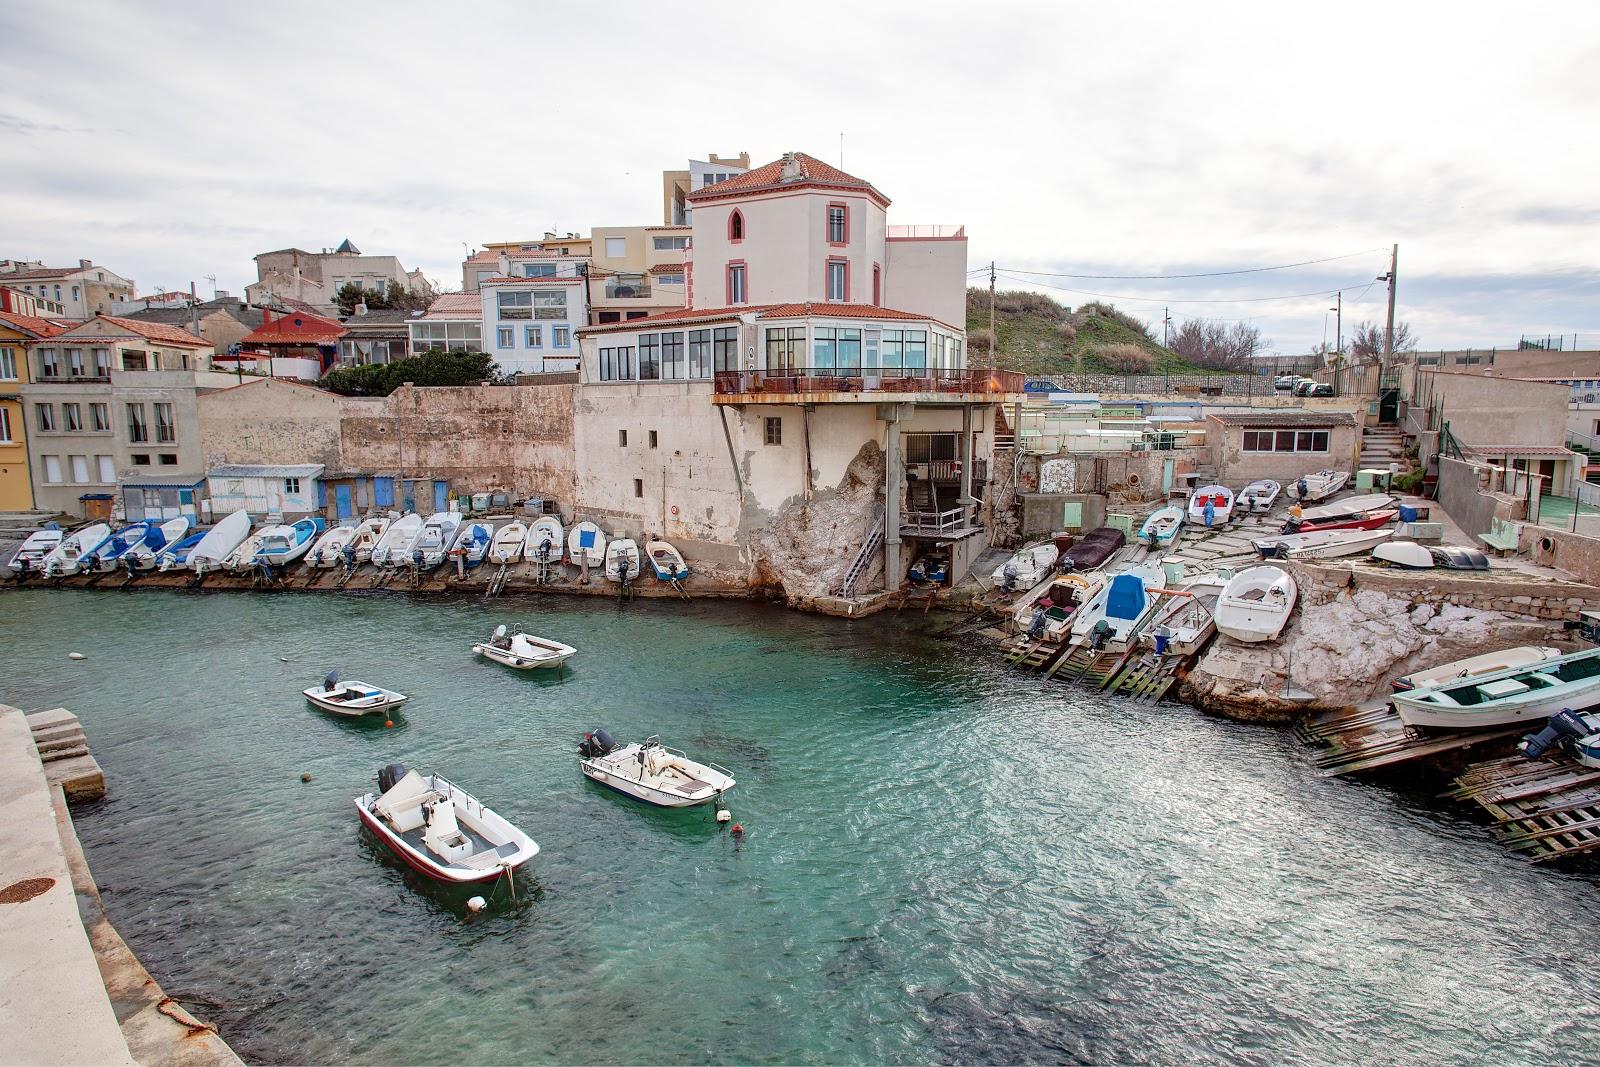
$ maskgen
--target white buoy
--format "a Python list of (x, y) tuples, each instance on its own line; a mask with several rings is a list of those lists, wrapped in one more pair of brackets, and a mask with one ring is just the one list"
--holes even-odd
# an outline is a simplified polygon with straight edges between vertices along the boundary
[(467, 905), (469, 911), (476, 913), (482, 911), (487, 905), (485, 898), (481, 896), (473, 896), (468, 900)]
[(289, 662), (289, 658), (285, 656), (280, 656), (279, 658), (281, 662)]
[(68, 658), (72, 660), (86, 660), (87, 656), (83, 653), (75, 651), (68, 653)]
[(727, 809), (719, 809), (716, 813), (716, 821), (720, 823), (724, 823), (731, 820), (731, 812)]

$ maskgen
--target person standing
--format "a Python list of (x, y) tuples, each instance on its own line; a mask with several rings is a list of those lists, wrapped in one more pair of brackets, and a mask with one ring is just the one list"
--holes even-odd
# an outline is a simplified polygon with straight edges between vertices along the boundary
[(1203, 515), (1204, 519), (1204, 523), (1207, 529), (1212, 528), (1215, 517), (1215, 512), (1214, 497), (1207, 496), (1204, 503)]

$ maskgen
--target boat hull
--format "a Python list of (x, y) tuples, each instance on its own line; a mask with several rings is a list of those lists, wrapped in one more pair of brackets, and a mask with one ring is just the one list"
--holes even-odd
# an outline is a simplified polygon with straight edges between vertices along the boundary
[(580, 759), (580, 766), (587, 778), (626, 796), (658, 807), (673, 808), (688, 808), (712, 803), (732, 789), (732, 784), (719, 792), (703, 798), (690, 798), (659, 789), (608, 771), (595, 765), (591, 761)]
[(547, 657), (533, 658), (520, 655), (511, 650), (498, 648), (492, 645), (477, 644), (471, 647), (473, 652), (489, 660), (514, 669), (524, 670), (560, 668), (574, 654), (575, 650), (551, 655)]
[(309, 702), (320, 710), (339, 718), (356, 719), (370, 716), (387, 717), (389, 713), (405, 704), (409, 698), (395, 694), (394, 698), (381, 703), (354, 708), (349, 705), (322, 699), (309, 690), (304, 695)]
[(356, 806), (362, 824), (382, 841), (391, 852), (414, 870), (442, 883), (457, 885), (469, 885), (493, 883), (504, 877), (508, 871), (518, 870), (530, 860), (530, 856), (514, 865), (496, 867), (481, 873), (462, 873), (458, 868), (447, 868), (431, 859), (427, 854), (413, 848), (391, 831), (362, 804), (365, 797), (357, 799)]
[(1393, 699), (1393, 704), (1403, 723), (1408, 726), (1437, 729), (1468, 730), (1543, 721), (1564, 710), (1583, 711), (1600, 704), (1600, 679), (1580, 692), (1569, 690), (1541, 700), (1492, 706), (1450, 707), (1427, 706), (1408, 701), (1405, 694), (1397, 694)]

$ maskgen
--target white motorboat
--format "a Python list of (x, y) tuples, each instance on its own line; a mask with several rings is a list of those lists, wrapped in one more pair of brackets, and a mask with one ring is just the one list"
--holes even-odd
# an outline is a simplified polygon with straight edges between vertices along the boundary
[(194, 549), (203, 543), (210, 531), (197, 529), (181, 540), (166, 546), (157, 553), (152, 562), (152, 567), (159, 572), (185, 568)]
[(1238, 494), (1238, 504), (1246, 513), (1265, 513), (1272, 509), (1283, 487), (1279, 482), (1271, 479), (1258, 479), (1247, 484)]
[[(1350, 476), (1348, 472), (1329, 469), (1323, 469), (1303, 476), (1296, 481), (1293, 492), (1294, 497), (1302, 503), (1320, 501), (1339, 491), (1348, 481)], [(1304, 492), (1300, 491), (1303, 484)]]
[(585, 735), (579, 745), (580, 767), (588, 778), (626, 795), (657, 806), (675, 808), (689, 807), (718, 801), (737, 784), (730, 771), (716, 764), (691, 760), (683, 752), (663, 746), (654, 735), (643, 742), (619, 746), (604, 728)]
[(439, 565), (445, 559), (462, 521), (462, 513), (453, 511), (431, 514), (425, 522), (412, 548), (411, 554), (412, 560), (424, 569), (430, 569)]
[[(522, 559), (528, 527), (519, 521), (511, 521), (496, 531), (489, 550), (489, 559), (493, 564), (512, 564)], [(557, 547), (559, 555), (559, 541)]]
[(270, 527), (266, 530), (251, 562), (256, 566), (284, 566), (301, 558), (307, 553), (324, 528), (325, 521), (318, 516), (299, 520), (287, 526)]
[(1071, 642), (1076, 645), (1089, 644), (1097, 649), (1121, 647), (1138, 634), (1155, 610), (1160, 599), (1150, 591), (1163, 588), (1164, 572), (1159, 566), (1140, 565), (1110, 574), (1106, 583), (1076, 615), (1071, 624)]
[[(226, 562), (249, 536), (251, 528), (251, 522), (247, 511), (239, 510), (230, 514), (214, 525), (189, 553), (185, 565), (199, 575), (212, 571), (222, 569)], [(176, 566), (169, 558), (161, 562), (160, 569), (166, 570)]]
[(573, 526), (568, 534), (567, 541), (569, 562), (576, 566), (585, 564), (592, 569), (603, 565), (606, 557), (607, 541), (605, 535), (595, 523), (584, 521)]
[(162, 552), (186, 539), (193, 524), (193, 519), (188, 516), (180, 516), (157, 523), (152, 523), (153, 529), (137, 543), (131, 546), (122, 558), (123, 565), (133, 571), (146, 571), (154, 569)]
[(1183, 507), (1176, 505), (1169, 505), (1156, 510), (1149, 515), (1139, 529), (1137, 536), (1139, 543), (1153, 547), (1163, 547), (1171, 545), (1179, 535), (1184, 519), (1185, 512)]
[(608, 579), (625, 584), (641, 576), (640, 553), (637, 543), (630, 538), (613, 539), (606, 547), (605, 564), (605, 575)]
[(1426, 547), (1413, 542), (1391, 541), (1374, 546), (1371, 553), (1373, 558), (1399, 567), (1410, 569), (1430, 569), (1435, 567), (1435, 562), (1432, 552)]
[[(531, 563), (559, 564), (563, 557), (564, 532), (560, 520), (553, 516), (542, 516), (528, 527), (523, 552), (525, 560)], [(594, 527), (600, 547), (599, 561), (591, 560), (591, 566), (598, 566), (603, 560), (604, 537), (598, 533), (598, 527)], [(591, 524), (581, 524), (573, 529), (574, 534), (582, 526)], [(573, 555), (573, 563), (579, 563), (578, 557)]]
[(681, 553), (670, 543), (660, 540), (648, 540), (645, 545), (645, 552), (655, 577), (662, 582), (682, 581), (690, 576), (690, 569)]
[(59, 528), (47, 528), (36, 531), (28, 536), (13, 555), (8, 563), (8, 568), (13, 572), (19, 574), (36, 573), (40, 571), (43, 560), (59, 547), (65, 535)]
[(1317, 559), (1334, 558), (1368, 552), (1394, 534), (1393, 528), (1367, 530), (1351, 529), (1312, 531), (1307, 533), (1282, 535), (1253, 541), (1253, 546), (1263, 559)]
[(63, 577), (78, 573), (87, 557), (91, 556), (112, 534), (110, 527), (104, 523), (92, 523), (68, 534), (41, 560), (41, 574), (47, 577)]
[(488, 883), (509, 875), (537, 855), (540, 847), (525, 833), (465, 791), (438, 775), (423, 776), (401, 764), (390, 764), (379, 773), (379, 794), (368, 793), (354, 799), (361, 820), (403, 863), (438, 881), (453, 884)]
[(991, 575), (992, 584), (1008, 589), (1030, 588), (1044, 579), (1054, 566), (1059, 556), (1059, 551), (1053, 542), (1046, 541), (1024, 547), (1013, 554), (1011, 558), (995, 568)]
[(107, 573), (120, 568), (123, 557), (135, 547), (142, 544), (157, 533), (157, 523), (143, 520), (124, 527), (112, 533), (95, 549), (81, 558), (79, 568), (81, 573)]
[(346, 562), (353, 559), (357, 565), (370, 563), (373, 550), (388, 529), (394, 519), (390, 516), (368, 518), (357, 525), (355, 532), (344, 553)]
[(408, 700), (406, 695), (357, 681), (341, 681), (337, 670), (325, 677), (322, 687), (307, 688), (303, 693), (307, 700), (319, 708), (339, 717), (358, 718), (368, 715), (386, 716)]
[(1390, 699), (1401, 719), (1407, 726), (1452, 729), (1473, 729), (1544, 720), (1565, 710), (1579, 712), (1600, 705), (1600, 648), (1589, 648), (1582, 651), (1476, 675), (1427, 688), (1397, 692)]
[(1216, 631), (1242, 642), (1255, 643), (1275, 640), (1286, 626), (1297, 598), (1297, 586), (1291, 574), (1276, 566), (1254, 566), (1239, 572), (1230, 579), (1219, 594), (1214, 611)]
[(1182, 583), (1179, 591), (1167, 596), (1140, 635), (1141, 644), (1155, 649), (1158, 636), (1165, 638), (1165, 647), (1168, 654), (1189, 655), (1197, 653), (1215, 631), (1215, 607), (1232, 573), (1226, 570), (1197, 576)]
[(466, 569), (472, 569), (481, 564), (487, 556), (494, 533), (493, 525), (486, 521), (470, 521), (462, 524), (450, 548), (448, 555), (452, 561), (459, 558)]
[(1395, 679), (1392, 684), (1393, 691), (1399, 692), (1431, 688), (1458, 680), (1534, 664), (1559, 657), (1564, 654), (1558, 648), (1544, 646), (1517, 646), (1444, 664)]
[(422, 532), (424, 520), (420, 514), (408, 513), (392, 521), (373, 547), (370, 557), (370, 563), (382, 568), (397, 568), (411, 563), (413, 545)]
[(260, 527), (240, 542), (238, 546), (222, 563), (222, 568), (231, 573), (245, 573), (253, 567), (255, 556), (270, 535), (276, 534), (282, 536), (289, 527), (282, 524), (274, 524)]
[(506, 625), (497, 626), (489, 641), (471, 646), (474, 653), (504, 665), (523, 670), (560, 667), (578, 651), (571, 646), (518, 631), (508, 633)]
[(1212, 526), (1224, 526), (1230, 521), (1234, 508), (1234, 498), (1232, 490), (1222, 485), (1212, 484), (1198, 488), (1190, 497), (1187, 508), (1187, 517), (1190, 524), (1204, 526), (1206, 506), (1210, 504), (1213, 514)]
[(1037, 637), (1058, 641), (1069, 635), (1073, 618), (1103, 588), (1106, 578), (1101, 572), (1057, 574), (1047, 579), (1019, 601), (1013, 612), (1014, 626), (1020, 631), (1032, 633), (1034, 626), (1034, 612), (1042, 610)]
[(342, 565), (345, 561), (344, 550), (355, 537), (357, 530), (356, 525), (344, 524), (329, 528), (316, 542), (306, 556), (306, 566), (312, 568), (331, 568)]
[(1366, 517), (1374, 513), (1396, 509), (1395, 499), (1387, 494), (1364, 494), (1346, 497), (1329, 503), (1303, 508), (1296, 520), (1306, 525), (1317, 525)]

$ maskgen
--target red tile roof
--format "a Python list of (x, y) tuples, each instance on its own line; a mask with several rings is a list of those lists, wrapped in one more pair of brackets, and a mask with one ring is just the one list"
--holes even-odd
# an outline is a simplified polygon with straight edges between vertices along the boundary
[(889, 206), (889, 200), (869, 183), (806, 154), (797, 152), (789, 154), (799, 167), (799, 177), (786, 180), (782, 179), (786, 160), (780, 159), (719, 183), (691, 191), (685, 195), (685, 200), (694, 203), (788, 188), (809, 187), (862, 191), (885, 207)]
[(241, 344), (322, 344), (336, 342), (348, 332), (341, 324), (336, 321), (302, 313), (284, 316), (265, 323), (241, 339)]
[(584, 282), (584, 278), (576, 276), (544, 277), (506, 276), (499, 275), (480, 279), (479, 286), (519, 283), (548, 284), (580, 284)]
[(92, 268), (84, 268), (80, 266), (58, 268), (44, 267), (26, 269), (13, 272), (0, 273), (0, 279), (8, 280), (13, 279), (44, 279), (64, 277)]
[(108, 340), (105, 335), (75, 332), (94, 322), (107, 323), (133, 334), (165, 344), (207, 349), (213, 348), (213, 344), (178, 327), (155, 322), (105, 315), (100, 315), (74, 325), (56, 336), (61, 341), (81, 341), (88, 343)]
[(684, 274), (686, 270), (685, 264), (658, 264), (649, 268), (649, 273), (654, 275), (665, 274)]
[(439, 296), (432, 302), (422, 319), (481, 319), (482, 311), (481, 295), (477, 293), (446, 293)]
[(40, 317), (24, 315), (0, 311), (0, 323), (34, 335), (39, 338), (49, 338), (60, 334), (75, 326), (74, 322), (61, 322)]

